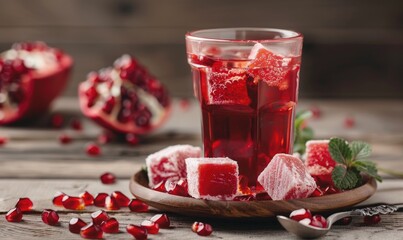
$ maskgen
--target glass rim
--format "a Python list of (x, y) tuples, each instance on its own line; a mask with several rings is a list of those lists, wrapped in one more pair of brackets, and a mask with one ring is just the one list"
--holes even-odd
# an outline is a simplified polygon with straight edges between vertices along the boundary
[[(281, 29), (275, 28), (270, 28), (248, 27), (238, 27), (234, 28), (219, 28), (203, 29), (187, 32), (185, 36), (187, 39), (195, 41), (204, 41), (221, 42), (244, 43), (256, 43), (281, 42), (300, 39), (303, 38), (303, 34), (292, 30)], [(286, 35), (285, 37), (276, 38), (268, 39), (242, 39), (224, 38), (220, 38), (206, 37), (196, 36), (196, 34), (212, 32), (211, 33), (217, 32), (228, 31), (230, 30), (235, 31), (235, 30), (248, 31), (256, 31), (265, 32), (280, 33)]]

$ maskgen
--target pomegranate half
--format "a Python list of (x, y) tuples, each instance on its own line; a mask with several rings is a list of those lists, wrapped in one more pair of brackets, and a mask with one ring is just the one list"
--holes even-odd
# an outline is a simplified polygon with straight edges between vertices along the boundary
[(44, 42), (28, 42), (24, 43), (15, 43), (12, 48), (0, 54), (0, 125), (10, 124), (18, 121), (19, 122), (29, 119), (37, 118), (47, 111), (52, 102), (62, 91), (66, 85), (69, 76), (73, 65), (73, 61), (71, 57), (58, 49), (49, 47)]
[(166, 120), (170, 110), (170, 98), (164, 86), (141, 65), (132, 57), (128, 55), (124, 55), (114, 62), (113, 67), (104, 68), (96, 72), (91, 72), (85, 81), (80, 84), (79, 91), (80, 106), (83, 114), (102, 126), (117, 133), (122, 133), (145, 134), (157, 128)]

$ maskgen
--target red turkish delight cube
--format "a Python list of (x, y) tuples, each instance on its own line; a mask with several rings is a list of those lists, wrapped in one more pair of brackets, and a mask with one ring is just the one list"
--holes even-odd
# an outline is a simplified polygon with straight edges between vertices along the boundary
[(178, 180), (182, 178), (186, 178), (186, 166), (185, 159), (191, 157), (195, 158), (200, 157), (201, 152), (201, 148), (188, 145), (176, 145), (168, 147), (150, 155), (146, 159), (146, 163), (148, 172), (149, 184), (150, 187), (153, 187), (163, 181), (170, 180)]
[(336, 164), (336, 163), (331, 157), (329, 150), (328, 151), (329, 140), (311, 140), (306, 143), (306, 158), (305, 165), (307, 168), (309, 173), (316, 179), (318, 184), (322, 186), (333, 186), (332, 176), (332, 172)]
[(258, 181), (267, 192), (270, 197), (274, 200), (285, 200), (301, 198), (305, 198), (311, 195), (316, 188), (316, 183), (312, 176), (308, 172), (303, 163), (300, 159), (288, 154), (276, 154), (271, 161), (258, 177)]
[(186, 161), (188, 188), (189, 193), (193, 198), (212, 200), (232, 200), (237, 193), (239, 171), (237, 162), (228, 158), (188, 158)]

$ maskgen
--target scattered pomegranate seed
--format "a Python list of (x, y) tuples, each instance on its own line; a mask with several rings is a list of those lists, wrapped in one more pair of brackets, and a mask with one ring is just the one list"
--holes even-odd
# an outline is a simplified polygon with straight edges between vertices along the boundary
[(69, 222), (69, 231), (73, 233), (79, 234), (81, 229), (82, 228), (88, 224), (81, 219), (76, 217), (73, 217)]
[(109, 218), (108, 214), (104, 211), (102, 210), (98, 210), (98, 211), (91, 213), (92, 222), (97, 225), (101, 225), (102, 223), (103, 222), (109, 219)]
[(352, 217), (345, 217), (341, 219), (336, 222), (338, 224), (343, 225), (347, 225), (351, 224), (352, 220)]
[(26, 198), (20, 198), (15, 206), (15, 207), (20, 209), (23, 212), (29, 212), (33, 207), (33, 203), (30, 199), (25, 197)]
[(53, 226), (57, 225), (59, 222), (59, 215), (54, 210), (48, 209), (44, 209), (42, 213), (42, 221), (46, 224)]
[(311, 221), (310, 225), (313, 226), (321, 228), (327, 228), (327, 221), (323, 216), (319, 215), (314, 215), (311, 220)]
[(68, 134), (63, 133), (63, 135), (62, 133), (59, 137), (59, 142), (62, 144), (67, 144), (71, 143), (72, 139)]
[(319, 108), (316, 106), (312, 106), (310, 110), (312, 114), (312, 117), (317, 119), (321, 117), (322, 113), (320, 109), (321, 108)]
[(82, 125), (81, 122), (77, 119), (73, 119), (71, 123), (72, 130), (73, 129), (79, 131), (83, 130), (82, 129)]
[(107, 196), (105, 199), (105, 208), (109, 210), (119, 210), (120, 208), (119, 204), (118, 203), (115, 198), (111, 196)]
[(84, 238), (91, 239), (102, 239), (103, 237), (103, 232), (101, 228), (99, 226), (92, 223), (90, 223), (82, 228), (81, 228), (80, 232), (80, 236)]
[(294, 210), (293, 213), (292, 211), (289, 217), (294, 220), (296, 221), (300, 221), (306, 218), (310, 219), (312, 218), (312, 214), (311, 214), (310, 210), (301, 208), (303, 209)]
[(125, 135), (127, 136), (125, 137), (126, 141), (129, 145), (135, 146), (139, 144), (140, 140), (138, 136), (134, 134), (130, 133)]
[(365, 216), (364, 219), (364, 223), (367, 225), (373, 225), (379, 223), (381, 220), (381, 218), (379, 214), (371, 216)]
[(67, 209), (74, 210), (83, 210), (85, 207), (84, 201), (82, 198), (78, 197), (76, 197), (65, 195), (62, 200), (63, 207)]
[(64, 117), (60, 114), (53, 114), (51, 117), (51, 126), (54, 128), (61, 128), (63, 126), (64, 122)]
[(188, 197), (189, 195), (187, 189), (187, 182), (185, 179), (181, 179), (177, 182), (176, 182), (168, 180), (165, 183), (165, 188), (167, 192), (168, 193), (174, 195)]
[(88, 191), (84, 191), (86, 192), (80, 194), (79, 197), (83, 199), (85, 206), (93, 205), (94, 203), (94, 199), (93, 195), (91, 195)]
[(353, 128), (355, 125), (355, 119), (352, 117), (346, 117), (344, 121), (344, 127), (347, 128)]
[(114, 184), (116, 182), (116, 178), (115, 175), (109, 172), (105, 172), (107, 173), (102, 174), (100, 177), (101, 182), (104, 184)]
[(94, 200), (94, 205), (98, 207), (105, 207), (105, 200), (107, 196), (110, 196), (106, 193), (101, 193), (97, 194), (97, 195)]
[(101, 148), (97, 145), (94, 143), (89, 143), (86, 147), (86, 151), (87, 155), (92, 156), (97, 156), (101, 154)]
[(63, 206), (63, 205), (62, 201), (64, 196), (65, 196), (67, 195), (62, 192), (57, 192), (54, 197), (52, 201), (55, 206)]
[(114, 137), (112, 133), (107, 132), (103, 132), (105, 133), (100, 134), (97, 139), (98, 143), (103, 144), (104, 144), (108, 143), (112, 141)]
[(311, 197), (319, 197), (324, 195), (324, 193), (321, 189), (317, 187), (311, 195)]
[(299, 221), (300, 224), (301, 222), (301, 224), (309, 226), (310, 225), (312, 220), (310, 219), (312, 218), (305, 218)]
[(154, 190), (161, 192), (166, 192), (165, 183), (165, 181), (162, 181), (160, 182), (156, 185), (153, 187), (153, 191)]
[(147, 238), (147, 229), (141, 226), (133, 225), (134, 224), (130, 224), (126, 226), (126, 231), (130, 234), (137, 240), (146, 240)]
[(148, 210), (149, 206), (143, 202), (137, 199), (132, 199), (129, 204), (129, 207), (130, 211), (135, 212), (148, 212)]
[(170, 220), (166, 214), (156, 214), (158, 215), (154, 215), (150, 220), (150, 221), (158, 224), (160, 228), (169, 228), (170, 226)]
[(184, 98), (180, 100), (179, 103), (180, 108), (182, 111), (186, 111), (189, 110), (190, 104), (190, 100), (185, 98)]
[(119, 222), (115, 219), (117, 218), (111, 218), (106, 220), (101, 223), (101, 228), (103, 232), (108, 233), (118, 233), (119, 231)]
[(6, 220), (9, 222), (21, 222), (22, 220), (23, 215), (21, 210), (18, 208), (14, 208), (10, 210), (9, 210), (5, 216)]
[(192, 226), (192, 231), (196, 232), (198, 235), (203, 236), (210, 236), (213, 231), (212, 226), (210, 224), (199, 222), (194, 222)]
[(130, 202), (130, 200), (126, 195), (119, 191), (115, 191), (111, 194), (111, 198), (112, 196), (117, 202), (120, 207), (128, 207)]
[(5, 145), (7, 143), (8, 139), (5, 137), (1, 137), (0, 135), (0, 146)]
[(159, 230), (159, 226), (158, 223), (153, 222), (148, 220), (144, 220), (141, 224), (142, 227), (146, 228), (148, 233), (151, 234), (158, 234)]

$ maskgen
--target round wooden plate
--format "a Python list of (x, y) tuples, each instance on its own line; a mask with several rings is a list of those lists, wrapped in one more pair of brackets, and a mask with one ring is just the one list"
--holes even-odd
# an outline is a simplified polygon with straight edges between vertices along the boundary
[(370, 179), (363, 185), (355, 189), (335, 194), (318, 197), (279, 201), (268, 200), (243, 202), (241, 201), (213, 201), (196, 199), (188, 197), (182, 197), (156, 191), (148, 188), (148, 179), (145, 171), (139, 171), (130, 179), (130, 191), (134, 196), (148, 204), (148, 205), (166, 212), (172, 212), (184, 215), (203, 217), (226, 218), (265, 218), (274, 217), (277, 215), (288, 215), (291, 211), (302, 208), (306, 208), (316, 213), (325, 212), (329, 212), (339, 210), (346, 209), (365, 200), (375, 193), (377, 185), (374, 179)]

